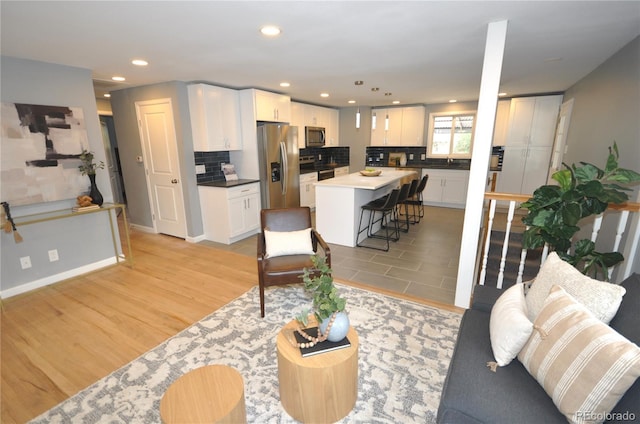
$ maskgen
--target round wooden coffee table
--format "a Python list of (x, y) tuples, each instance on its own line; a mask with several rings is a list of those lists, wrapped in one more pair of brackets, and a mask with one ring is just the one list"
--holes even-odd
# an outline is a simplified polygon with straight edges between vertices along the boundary
[(350, 327), (347, 336), (352, 346), (302, 358), (299, 348), (293, 346), (288, 339), (286, 333), (296, 328), (298, 322), (294, 320), (284, 326), (277, 337), (278, 371), (280, 398), (282, 404), (287, 413), (300, 422), (325, 423), (335, 422), (346, 416), (353, 408), (357, 399), (358, 377), (358, 353), (359, 341), (358, 336), (354, 328)]
[(160, 415), (164, 423), (246, 423), (246, 416), (243, 379), (235, 369), (224, 365), (209, 365), (191, 371), (177, 379), (166, 391), (160, 403)]

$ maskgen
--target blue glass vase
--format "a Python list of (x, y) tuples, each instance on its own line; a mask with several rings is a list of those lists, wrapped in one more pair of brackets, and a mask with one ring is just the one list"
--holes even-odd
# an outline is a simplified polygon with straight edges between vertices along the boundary
[[(338, 312), (331, 327), (330, 332), (327, 338), (330, 341), (335, 342), (340, 341), (345, 338), (349, 330), (350, 324), (348, 316), (345, 312)], [(325, 332), (331, 318), (330, 317), (323, 320), (319, 327), (322, 334)]]

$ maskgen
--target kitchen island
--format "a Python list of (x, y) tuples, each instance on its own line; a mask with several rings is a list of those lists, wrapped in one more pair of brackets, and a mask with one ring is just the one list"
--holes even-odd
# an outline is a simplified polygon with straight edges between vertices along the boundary
[[(357, 237), (361, 206), (372, 200), (382, 197), (395, 188), (399, 188), (402, 181), (420, 177), (415, 170), (384, 170), (379, 176), (371, 177), (366, 177), (358, 173), (354, 173), (321, 181), (315, 184), (316, 198), (316, 228), (326, 242), (351, 247), (355, 247), (357, 243)], [(359, 236), (363, 240), (366, 236), (366, 232)]]

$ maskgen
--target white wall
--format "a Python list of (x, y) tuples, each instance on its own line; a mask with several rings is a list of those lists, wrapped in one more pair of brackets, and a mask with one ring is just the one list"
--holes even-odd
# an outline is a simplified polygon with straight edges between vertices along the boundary
[[(565, 101), (574, 97), (575, 101), (567, 138), (568, 150), (562, 161), (569, 164), (583, 161), (591, 163), (603, 169), (608, 153), (607, 148), (616, 142), (621, 155), (618, 165), (640, 172), (640, 37), (637, 37), (597, 68), (571, 87), (565, 93)], [(599, 240), (610, 249), (615, 232), (612, 222), (601, 230)], [(640, 224), (638, 214), (633, 218), (626, 236), (633, 233)], [(634, 262), (633, 271), (640, 273), (640, 254), (633, 258), (625, 258)], [(640, 186), (635, 186), (634, 192), (629, 194), (632, 201), (640, 202)]]
[[(115, 258), (106, 212), (18, 227), (24, 241), (16, 244), (11, 234), (0, 233), (1, 259), (1, 272), (0, 289), (3, 298), (20, 292), (63, 279), (97, 265)], [(1, 102), (81, 107), (84, 113), (90, 148), (95, 154), (97, 161), (106, 161), (90, 70), (1, 56)], [(75, 199), (12, 207), (11, 212), (14, 217), (45, 211), (65, 209), (69, 211), (75, 203)], [(113, 201), (108, 172), (97, 171), (97, 184), (106, 202)], [(22, 271), (19, 258), (24, 256), (30, 256), (33, 267)], [(48, 250), (58, 249), (59, 261), (49, 263)]]

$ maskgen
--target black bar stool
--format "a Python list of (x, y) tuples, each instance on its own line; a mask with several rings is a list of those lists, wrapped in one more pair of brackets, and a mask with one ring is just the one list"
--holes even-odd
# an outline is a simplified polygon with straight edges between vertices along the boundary
[[(356, 244), (359, 247), (363, 247), (380, 250), (388, 251), (390, 246), (390, 241), (395, 241), (399, 240), (399, 229), (396, 219), (394, 228), (390, 231), (389, 224), (394, 221), (392, 218), (396, 208), (400, 192), (400, 189), (393, 189), (385, 199), (384, 203), (380, 203), (379, 199), (374, 200), (362, 206)], [(371, 245), (362, 244), (359, 240), (360, 234), (366, 231), (367, 238), (382, 239), (386, 241), (386, 248), (382, 248)], [(373, 227), (379, 222), (385, 231), (384, 235), (378, 234), (374, 234)], [(362, 225), (363, 217), (365, 211), (369, 211), (369, 217), (367, 225), (363, 228)], [(380, 217), (376, 218), (376, 212), (382, 213)]]
[[(411, 184), (410, 183), (406, 183), (401, 186), (397, 203), (396, 208), (394, 208), (394, 221), (401, 231), (405, 232), (409, 232), (409, 219), (408, 215), (405, 215), (404, 223), (398, 224), (400, 221), (400, 206), (404, 204), (408, 200), (408, 196)], [(405, 205), (405, 212), (406, 210), (406, 203)]]
[[(417, 190), (419, 183), (417, 179), (411, 181), (407, 196), (404, 201), (399, 201), (399, 207), (404, 205), (404, 212), (406, 223), (407, 230), (408, 232), (409, 223), (416, 224), (419, 220), (416, 214), (416, 209), (415, 205), (413, 201), (417, 193)], [(409, 216), (409, 206), (411, 206), (412, 213)], [(411, 219), (409, 222), (409, 217)]]
[(419, 222), (422, 217), (424, 217), (423, 193), (428, 181), (429, 175), (427, 174), (423, 176), (418, 185), (414, 198), (410, 200), (411, 204), (418, 208), (418, 217), (417, 221)]

